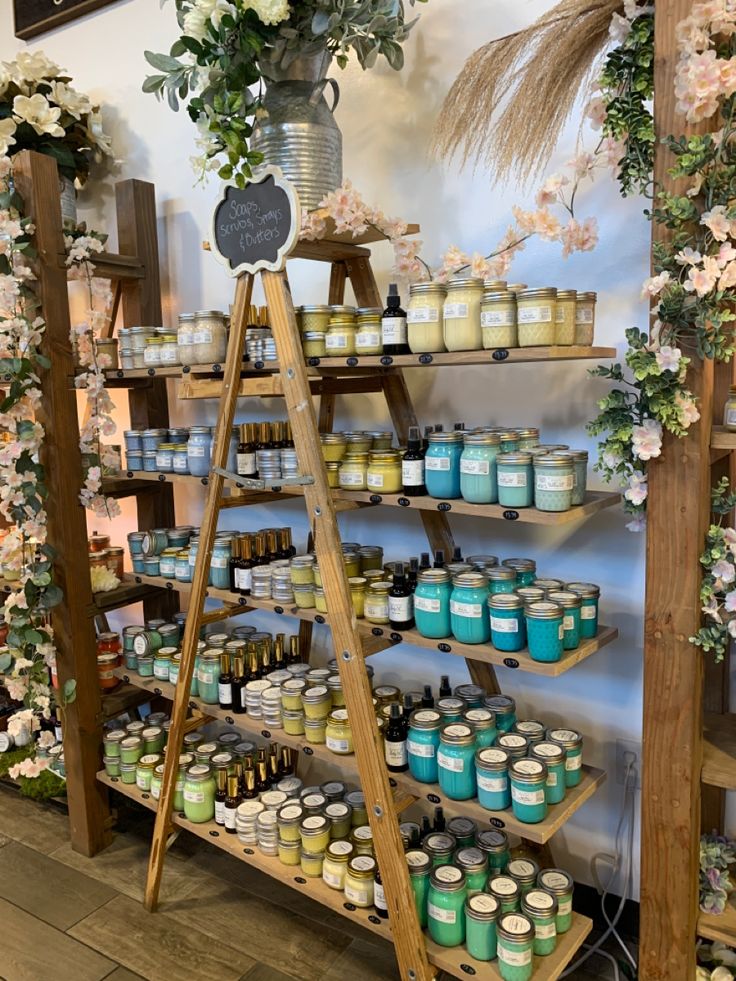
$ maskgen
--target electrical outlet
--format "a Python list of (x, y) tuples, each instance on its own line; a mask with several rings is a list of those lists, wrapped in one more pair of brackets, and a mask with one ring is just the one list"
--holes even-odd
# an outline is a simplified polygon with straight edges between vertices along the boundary
[(640, 772), (641, 758), (641, 747), (639, 743), (631, 740), (616, 739), (616, 780), (618, 785), (624, 785), (630, 754), (635, 758), (633, 766), (635, 774), (635, 789), (641, 789), (641, 776)]

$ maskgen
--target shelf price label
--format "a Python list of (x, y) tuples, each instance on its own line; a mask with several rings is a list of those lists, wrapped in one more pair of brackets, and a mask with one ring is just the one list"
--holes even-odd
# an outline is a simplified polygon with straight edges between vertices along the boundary
[(280, 169), (271, 165), (259, 170), (243, 189), (232, 183), (224, 183), (220, 199), (214, 209), (211, 228), (211, 247), (215, 256), (231, 277), (263, 270), (274, 272), (283, 269), (288, 255), (293, 249), (298, 239), (301, 211), (296, 187), (284, 178)]

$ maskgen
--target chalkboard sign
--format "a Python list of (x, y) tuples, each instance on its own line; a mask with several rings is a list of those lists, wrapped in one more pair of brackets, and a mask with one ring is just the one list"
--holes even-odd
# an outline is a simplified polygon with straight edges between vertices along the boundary
[(297, 242), (300, 224), (300, 208), (297, 192), (293, 185), (284, 179), (279, 168), (269, 166), (260, 170), (242, 190), (231, 184), (224, 185), (222, 197), (213, 212), (211, 246), (215, 255), (233, 277), (265, 269), (274, 272), (283, 268), (287, 256)]
[(51, 30), (100, 8), (109, 5), (119, 0), (14, 0), (15, 30), (16, 37), (28, 39)]

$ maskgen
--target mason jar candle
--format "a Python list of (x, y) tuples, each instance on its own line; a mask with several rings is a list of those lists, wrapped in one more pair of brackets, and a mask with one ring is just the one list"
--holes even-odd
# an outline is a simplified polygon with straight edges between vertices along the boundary
[(345, 877), (344, 894), (346, 899), (358, 908), (368, 908), (372, 906), (374, 901), (374, 880), (377, 864), (374, 858), (368, 855), (357, 855), (349, 859)]
[(367, 475), (369, 454), (365, 452), (348, 451), (343, 458), (338, 473), (338, 481), (340, 489), (358, 491), (367, 489)]
[(462, 816), (457, 816), (448, 820), (446, 824), (446, 830), (455, 837), (458, 849), (463, 848), (472, 848), (475, 844), (475, 838), (478, 828), (476, 821), (470, 818)]
[(435, 708), (440, 714), (443, 720), (443, 724), (462, 721), (462, 715), (468, 706), (462, 697), (448, 696), (437, 700), (435, 704)]
[(467, 892), (464, 873), (453, 865), (442, 865), (433, 869), (430, 876), (430, 884), (428, 896), (428, 932), (433, 941), (444, 947), (460, 946), (465, 940), (465, 926), (464, 909)]
[(482, 347), (487, 350), (499, 348), (514, 348), (518, 346), (516, 296), (507, 290), (486, 290), (483, 295), (481, 306)]
[(534, 497), (532, 458), (531, 453), (525, 452), (517, 452), (499, 453), (496, 459), (497, 473), (498, 502), (501, 506), (514, 509), (532, 506)]
[(575, 345), (592, 346), (594, 338), (595, 316), (595, 311), (597, 295), (595, 291), (577, 292), (576, 303), (576, 316)]
[(145, 792), (151, 792), (151, 786), (154, 769), (161, 761), (162, 757), (159, 753), (150, 753), (142, 756), (137, 764), (136, 775), (136, 784), (139, 789)]
[(468, 897), (484, 891), (488, 880), (488, 859), (486, 853), (477, 847), (470, 846), (461, 848), (455, 853), (454, 864), (464, 872)]
[(495, 898), (486, 894), (476, 894), (468, 897), (465, 904), (466, 948), (470, 956), (481, 961), (489, 961), (495, 959), (497, 955), (496, 922), (500, 912), (499, 904)]
[(547, 737), (549, 741), (562, 747), (565, 751), (565, 768), (566, 788), (575, 787), (580, 783), (582, 776), (582, 759), (583, 739), (580, 733), (571, 729), (560, 728), (548, 730)]
[(519, 720), (514, 724), (513, 731), (515, 734), (522, 735), (527, 741), (530, 748), (537, 743), (543, 741), (545, 737), (545, 727), (543, 723), (537, 720)]
[(214, 818), (216, 784), (210, 767), (205, 764), (194, 764), (187, 769), (183, 793), (183, 808), (186, 818), (193, 823), (204, 823)]
[(410, 296), (407, 308), (407, 337), (410, 350), (416, 354), (445, 352), (443, 328), (443, 307), (447, 293), (444, 286), (435, 282), (411, 284), (409, 288)]
[(325, 336), (326, 357), (348, 357), (356, 354), (356, 325), (352, 323), (331, 321), (330, 326)]
[(517, 577), (515, 569), (503, 565), (501, 566), (494, 566), (486, 569), (486, 575), (489, 582), (489, 592), (491, 595), (504, 594), (511, 594), (515, 591), (517, 584)]
[(423, 930), (427, 927), (428, 919), (428, 900), (430, 884), (431, 861), (429, 856), (423, 851), (414, 849), (406, 852), (405, 856), (409, 873), (410, 882), (414, 896), (415, 905), (420, 926)]
[(475, 735), (472, 727), (464, 723), (450, 723), (442, 726), (440, 733), (440, 745), (437, 753), (438, 779), (440, 787), (447, 797), (453, 800), (466, 800), (476, 796), (476, 778), (474, 762), (475, 754)]
[(480, 350), (482, 346), (482, 335), (480, 315), (484, 289), (482, 280), (468, 277), (463, 278), (459, 277), (449, 281), (447, 285), (447, 295), (443, 308), (443, 334), (446, 351), (467, 351)]
[(475, 764), (478, 800), (481, 806), (487, 810), (496, 811), (504, 810), (511, 805), (511, 794), (509, 778), (509, 755), (504, 749), (496, 747), (486, 747), (475, 750)]
[(475, 735), (475, 742), (476, 748), (482, 748), (493, 745), (497, 737), (498, 733), (496, 726), (494, 713), (490, 710), (483, 707), (473, 707), (464, 712), (462, 717), (464, 722), (472, 727)]
[(451, 636), (450, 601), (452, 586), (449, 573), (444, 569), (428, 569), (418, 572), (417, 584), (414, 594), (414, 612), (416, 627), (419, 633), (424, 637), (432, 639), (441, 639)]
[(400, 493), (403, 487), (401, 458), (397, 450), (372, 450), (369, 455), (366, 477), (367, 489), (382, 494), (393, 494)]
[(323, 881), (332, 889), (344, 891), (348, 862), (353, 854), (353, 846), (349, 841), (339, 840), (330, 842), (325, 852), (322, 873)]
[(534, 583), (536, 575), (536, 564), (535, 560), (524, 558), (514, 558), (503, 559), (501, 564), (515, 570), (517, 577), (517, 587), (526, 587), (530, 586)]
[(582, 599), (582, 604), (580, 614), (580, 634), (582, 639), (594, 638), (598, 631), (598, 613), (600, 590), (599, 586), (591, 583), (579, 582), (570, 582), (565, 585), (565, 589), (578, 593)]
[(329, 713), (325, 735), (326, 746), (330, 751), (339, 755), (351, 755), (354, 751), (352, 731), (346, 708), (338, 708)]
[(463, 450), (463, 434), (457, 431), (437, 432), (428, 434), (428, 446), (425, 456), (425, 483), (429, 496), (438, 499), (455, 499), (461, 497), (460, 460)]
[(563, 608), (557, 603), (546, 600), (528, 604), (525, 608), (525, 615), (529, 654), (533, 660), (550, 663), (559, 661), (562, 657), (564, 645), (564, 615)]
[(453, 580), (453, 590), (450, 601), (450, 615), (452, 632), (456, 639), (462, 643), (475, 644), (486, 643), (490, 638), (490, 622), (487, 614), (488, 580), (484, 574), (473, 572), (465, 572), (455, 576)]
[(501, 830), (483, 830), (476, 833), (476, 846), (485, 852), (488, 857), (490, 875), (494, 876), (505, 870), (510, 860), (510, 854), (508, 836)]
[(318, 685), (304, 690), (301, 695), (302, 706), (307, 719), (312, 720), (326, 720), (332, 709), (332, 699), (331, 694), (326, 685)]
[(463, 440), (463, 449), (460, 459), (460, 486), (462, 498), (468, 503), (481, 504), (495, 503), (498, 495), (496, 467), (496, 458), (500, 450), (501, 440), (499, 434), (488, 432), (465, 433)]
[(495, 649), (506, 652), (515, 652), (523, 649), (526, 644), (526, 633), (522, 598), (515, 593), (496, 593), (488, 597), (488, 605), (490, 614), (491, 642)]
[(388, 593), (393, 584), (387, 581), (371, 582), (366, 591), (364, 606), (364, 615), (366, 620), (375, 624), (389, 624), (389, 600)]
[(577, 294), (575, 290), (557, 290), (556, 299), (555, 338), (554, 345), (575, 345), (576, 325), (576, 298)]
[(143, 739), (138, 735), (128, 735), (120, 741), (120, 758), (122, 763), (127, 764), (137, 764), (143, 753)]
[(532, 953), (534, 937), (534, 924), (526, 915), (516, 912), (501, 915), (497, 923), (497, 951), (499, 972), (503, 981), (529, 981), (533, 973)]
[(446, 832), (432, 832), (425, 837), (422, 843), (422, 847), (431, 860), (433, 868), (451, 863), (452, 858), (457, 846), (457, 842), (453, 835)]
[(310, 332), (317, 332), (325, 334), (330, 324), (331, 311), (329, 306), (325, 305), (303, 305), (301, 309), (300, 329), (303, 333)]
[(407, 755), (410, 774), (417, 780), (423, 783), (436, 783), (438, 779), (437, 753), (440, 741), (441, 714), (433, 709), (417, 709), (410, 714), (407, 742)]
[(540, 443), (540, 430), (536, 427), (524, 427), (516, 430), (518, 437), (518, 450), (529, 450), (536, 449)]
[(496, 742), (497, 747), (506, 750), (509, 756), (510, 761), (523, 758), (527, 755), (529, 744), (529, 740), (524, 736), (515, 732), (500, 733)]
[(190, 474), (200, 477), (205, 477), (209, 475), (211, 462), (212, 436), (211, 428), (206, 426), (191, 426), (187, 446), (187, 463)]
[(555, 602), (562, 606), (564, 615), (563, 623), (564, 631), (563, 645), (565, 650), (573, 650), (579, 646), (581, 635), (580, 627), (581, 619), (582, 597), (577, 593), (571, 590), (550, 591), (546, 596), (551, 602)]
[(357, 326), (355, 337), (355, 347), (357, 356), (376, 356), (381, 355), (383, 351), (381, 321), (381, 310), (377, 308), (362, 308), (358, 311)]
[(557, 900), (556, 931), (558, 935), (568, 932), (572, 925), (572, 902), (574, 887), (574, 883), (571, 876), (565, 871), (558, 869), (545, 869), (538, 874), (538, 887), (552, 894)]
[(331, 432), (320, 434), (321, 447), (323, 456), (325, 462), (340, 462), (346, 454), (347, 448), (347, 441), (344, 433), (336, 433)]
[(121, 781), (125, 784), (136, 785), (137, 763), (130, 763), (128, 764), (118, 761)]
[(534, 888), (539, 871), (539, 866), (533, 860), (526, 858), (519, 858), (509, 862), (507, 869), (507, 874), (513, 878), (518, 884), (520, 888), (522, 899), (524, 895)]
[(523, 758), (511, 761), (509, 768), (509, 773), (511, 785), (512, 808), (515, 817), (524, 823), (535, 824), (544, 820), (547, 815), (547, 802), (546, 793), (547, 769), (545, 764), (535, 759)]
[(330, 821), (330, 840), (347, 839), (350, 833), (352, 810), (350, 806), (342, 800), (336, 800), (327, 804), (324, 811), (325, 817)]
[(538, 510), (551, 512), (560, 512), (569, 510), (572, 505), (572, 495), (574, 483), (574, 469), (573, 462), (570, 458), (563, 455), (549, 454), (534, 457), (534, 500), (535, 506)]
[(562, 746), (548, 741), (542, 741), (530, 746), (529, 752), (530, 758), (539, 760), (547, 766), (548, 775), (545, 790), (548, 805), (560, 803), (564, 800), (566, 792), (566, 776), (565, 765), (566, 751)]
[(490, 877), (487, 887), (487, 892), (495, 898), (499, 903), (502, 914), (517, 911), (520, 905), (521, 890), (516, 880), (507, 875), (503, 874)]
[(320, 814), (305, 817), (300, 824), (300, 832), (303, 850), (314, 853), (324, 852), (330, 841), (330, 825), (328, 819)]
[(510, 696), (499, 694), (495, 695), (487, 695), (484, 700), (484, 706), (492, 710), (494, 713), (496, 721), (496, 725), (500, 732), (509, 732), (512, 728), (517, 719), (516, 714), (516, 704), (514, 699)]
[(517, 308), (518, 338), (520, 347), (543, 346), (551, 346), (555, 344), (556, 322), (556, 289), (552, 288), (522, 290), (516, 294)]

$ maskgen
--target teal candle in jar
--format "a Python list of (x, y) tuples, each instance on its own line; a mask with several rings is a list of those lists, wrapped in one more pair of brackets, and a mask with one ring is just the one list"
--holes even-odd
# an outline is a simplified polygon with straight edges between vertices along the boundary
[(503, 981), (529, 981), (533, 972), (532, 953), (534, 937), (534, 924), (526, 915), (519, 913), (502, 914), (497, 923), (497, 951), (499, 972)]
[(501, 440), (499, 434), (488, 432), (465, 433), (463, 440), (464, 445), (460, 461), (460, 484), (462, 497), (467, 503), (484, 504), (497, 502), (498, 493), (497, 489), (496, 458), (500, 450)]
[(515, 593), (496, 593), (488, 596), (491, 634), (491, 642), (495, 649), (506, 652), (516, 652), (526, 647), (526, 630), (522, 598)]
[(583, 639), (595, 638), (598, 631), (598, 612), (600, 589), (596, 584), (581, 582), (566, 583), (565, 589), (579, 594), (582, 599), (580, 632)]
[(488, 880), (489, 865), (487, 855), (477, 847), (465, 847), (460, 849), (455, 853), (454, 860), (455, 865), (463, 871), (465, 876), (467, 895), (471, 896), (484, 891)]
[(561, 512), (569, 510), (572, 505), (572, 496), (574, 480), (574, 469), (572, 459), (561, 455), (549, 454), (534, 457), (534, 505), (539, 510), (549, 512)]
[(218, 684), (220, 675), (220, 651), (216, 649), (208, 649), (202, 654), (198, 669), (197, 678), (199, 696), (204, 703), (214, 705), (219, 704), (219, 688)]
[(512, 697), (505, 695), (500, 694), (486, 696), (484, 700), (484, 706), (493, 711), (496, 719), (497, 728), (502, 732), (507, 732), (511, 730), (516, 720), (516, 706), (515, 701)]
[(536, 575), (536, 562), (532, 559), (514, 557), (502, 560), (501, 564), (515, 570), (517, 575), (517, 587), (525, 587), (533, 585)]
[(500, 436), (501, 448), (501, 453), (514, 453), (518, 452), (522, 449), (519, 444), (520, 440), (518, 430), (504, 429), (502, 430), (496, 430)]
[(485, 574), (488, 580), (488, 587), (490, 595), (513, 593), (518, 583), (515, 569), (504, 566), (494, 566), (496, 567), (487, 568)]
[(519, 720), (514, 725), (513, 732), (525, 737), (528, 743), (530, 748), (536, 743), (543, 741), (545, 737), (545, 727), (543, 723), (537, 720)]
[(582, 597), (573, 591), (569, 590), (559, 590), (548, 593), (548, 599), (561, 605), (563, 609), (563, 625), (564, 631), (563, 644), (564, 650), (572, 650), (578, 648), (581, 637), (581, 619)]
[(582, 736), (579, 732), (569, 729), (560, 728), (547, 730), (547, 739), (563, 748), (566, 754), (565, 765), (566, 787), (574, 787), (580, 783), (582, 774), (582, 751), (583, 741)]
[(500, 912), (499, 904), (492, 896), (485, 894), (479, 894), (468, 897), (465, 906), (466, 939), (465, 944), (470, 956), (481, 961), (489, 961), (494, 959), (497, 955), (496, 922)]
[(587, 485), (588, 452), (584, 450), (568, 449), (570, 450), (555, 450), (553, 455), (568, 458), (571, 462), (573, 466), (573, 475), (572, 506), (582, 505), (585, 500)]
[(422, 636), (433, 639), (443, 639), (451, 636), (450, 601), (452, 586), (450, 575), (445, 569), (427, 569), (419, 572), (414, 597), (414, 615), (416, 628)]
[(442, 865), (433, 869), (430, 876), (430, 884), (428, 898), (428, 930), (431, 938), (441, 946), (452, 947), (461, 945), (465, 939), (465, 923), (464, 910), (466, 895), (466, 883), (463, 871), (451, 865)]
[(539, 888), (528, 891), (522, 898), (521, 907), (522, 911), (534, 924), (535, 935), (533, 943), (533, 954), (540, 956), (547, 956), (553, 953), (557, 944), (557, 933), (556, 924), (558, 903), (553, 894)]
[(454, 696), (461, 698), (465, 701), (467, 708), (478, 708), (482, 707), (485, 694), (485, 689), (478, 685), (471, 683), (467, 683), (456, 686), (453, 690)]
[(534, 587), (543, 589), (545, 599), (549, 597), (550, 592), (558, 591), (564, 588), (564, 584), (561, 580), (552, 578), (535, 578)]
[(490, 638), (490, 625), (486, 605), (488, 594), (487, 578), (482, 574), (474, 572), (463, 572), (453, 578), (453, 590), (450, 602), (450, 612), (452, 633), (458, 641), (470, 644), (486, 643)]
[(440, 745), (437, 756), (439, 786), (451, 800), (466, 800), (476, 796), (476, 779), (474, 762), (475, 752), (475, 735), (471, 726), (463, 723), (449, 723), (441, 727), (440, 734)]
[(468, 848), (474, 846), (477, 830), (477, 824), (473, 819), (462, 816), (456, 816), (447, 821), (446, 830), (455, 837), (457, 844), (457, 848)]
[(417, 709), (410, 715), (407, 742), (407, 754), (410, 774), (417, 780), (423, 783), (436, 783), (438, 779), (437, 753), (440, 741), (440, 728), (442, 720), (440, 713), (433, 709)]
[(523, 758), (512, 761), (509, 768), (511, 786), (512, 808), (515, 817), (524, 823), (535, 824), (544, 820), (547, 815), (546, 784), (547, 778), (547, 769), (545, 764), (539, 760)]
[(429, 496), (439, 499), (455, 499), (461, 497), (460, 472), (460, 460), (463, 450), (463, 437), (460, 432), (450, 431), (451, 432), (430, 433), (428, 437), (429, 443), (425, 456), (425, 485)]
[(435, 704), (435, 709), (441, 714), (443, 723), (456, 722), (462, 721), (462, 714), (466, 710), (467, 706), (463, 699), (455, 696), (447, 696), (437, 700)]
[(183, 808), (186, 818), (193, 823), (204, 823), (214, 818), (216, 784), (210, 768), (207, 764), (194, 764), (187, 769), (183, 793)]
[(547, 741), (541, 741), (530, 747), (530, 757), (544, 762), (547, 767), (548, 775), (545, 790), (548, 805), (560, 803), (564, 800), (566, 791), (565, 750), (557, 744)]
[(547, 869), (540, 872), (538, 878), (538, 886), (555, 896), (557, 903), (556, 929), (558, 935), (570, 930), (572, 923), (572, 902), (574, 887), (573, 879), (567, 872), (557, 869)]
[(415, 904), (421, 929), (426, 929), (428, 922), (428, 901), (430, 882), (431, 861), (429, 856), (423, 851), (415, 849), (409, 851), (405, 854), (409, 872), (410, 882), (414, 896)]
[(532, 859), (521, 858), (509, 862), (507, 869), (507, 874), (517, 882), (520, 888), (522, 898), (527, 893), (535, 886), (540, 867)]
[(425, 837), (422, 844), (422, 848), (430, 858), (434, 868), (451, 863), (452, 858), (457, 846), (456, 838), (447, 832), (433, 832)]
[(528, 604), (525, 608), (525, 615), (529, 654), (532, 659), (541, 662), (556, 662), (561, 659), (564, 647), (564, 615), (563, 608), (557, 603), (547, 600)]
[(524, 450), (533, 449), (539, 445), (540, 441), (540, 430), (536, 427), (529, 427), (525, 428), (517, 429), (518, 439), (518, 450)]
[(505, 913), (517, 911), (520, 907), (520, 889), (517, 882), (508, 875), (497, 875), (491, 877), (488, 882), (487, 889), (488, 893), (496, 898), (500, 906), (501, 912)]
[(514, 732), (509, 733), (501, 733), (497, 739), (496, 746), (505, 750), (509, 756), (509, 760), (521, 759), (527, 755), (529, 747), (529, 740), (524, 736)]
[(496, 459), (497, 472), (498, 502), (502, 507), (514, 509), (532, 506), (534, 499), (532, 455), (526, 452), (499, 453)]
[(161, 637), (157, 630), (150, 629), (143, 630), (136, 634), (133, 639), (133, 649), (138, 658), (155, 656), (156, 652), (164, 645)]
[(498, 735), (494, 713), (489, 709), (481, 707), (469, 709), (463, 713), (463, 721), (472, 727), (475, 735), (475, 744), (476, 748), (482, 748), (492, 746), (495, 742)]
[(509, 755), (504, 749), (496, 747), (479, 748), (475, 755), (476, 778), (478, 799), (481, 806), (487, 810), (496, 811), (504, 810), (511, 805), (511, 793), (508, 769), (509, 765)]
[(506, 870), (510, 857), (508, 837), (502, 830), (484, 830), (476, 833), (476, 846), (485, 852), (488, 857), (490, 875), (494, 876)]

